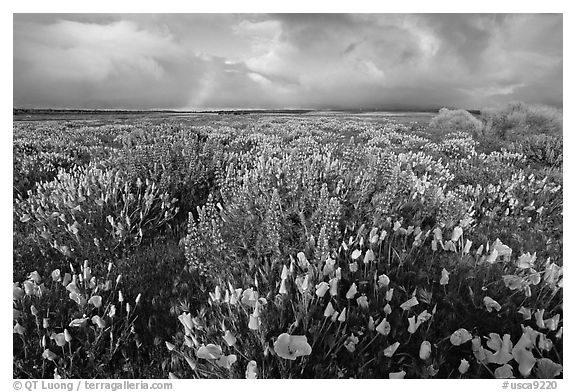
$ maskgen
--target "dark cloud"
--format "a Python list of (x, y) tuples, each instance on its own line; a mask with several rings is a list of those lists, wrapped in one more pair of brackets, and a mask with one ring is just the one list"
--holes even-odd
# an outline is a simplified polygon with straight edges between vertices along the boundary
[(135, 109), (168, 108), (180, 109), (305, 107), (320, 108), (426, 108), (442, 106), (481, 107), (517, 99), (562, 106), (562, 15), (512, 14), (487, 15), (461, 14), (284, 14), (14, 14), (14, 107), (121, 108)]

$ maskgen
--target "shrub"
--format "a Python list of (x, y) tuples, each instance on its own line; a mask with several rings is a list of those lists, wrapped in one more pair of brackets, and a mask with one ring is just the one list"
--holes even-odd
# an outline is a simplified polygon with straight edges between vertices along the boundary
[(543, 105), (537, 105), (515, 102), (504, 107), (489, 109), (491, 108), (481, 110), (481, 117), (486, 124), (487, 132), (494, 134), (503, 139), (516, 139), (527, 136), (538, 134), (552, 135), (561, 136), (563, 128), (562, 111), (563, 110)]
[(525, 155), (528, 160), (539, 165), (556, 168), (561, 168), (563, 163), (563, 141), (561, 137), (541, 134), (528, 136), (513, 144), (511, 149)]
[(77, 261), (96, 258), (102, 260), (113, 255), (120, 255), (130, 247), (134, 247), (153, 239), (159, 234), (177, 211), (174, 200), (166, 193), (161, 193), (156, 184), (148, 180), (138, 180), (133, 184), (126, 180), (126, 175), (122, 170), (102, 168), (98, 165), (92, 164), (88, 166), (74, 169), (69, 172), (61, 171), (55, 180), (39, 184), (34, 191), (29, 191), (26, 199), (18, 199), (14, 206), (15, 221), (20, 222), (20, 228), (23, 232), (32, 233), (39, 248), (45, 252), (51, 249), (57, 250), (61, 257)]
[(471, 133), (476, 136), (482, 131), (482, 122), (475, 117), (468, 111), (462, 109), (450, 110), (445, 108), (441, 108), (437, 116), (434, 117), (430, 122), (430, 127), (446, 132), (452, 132), (459, 131)]

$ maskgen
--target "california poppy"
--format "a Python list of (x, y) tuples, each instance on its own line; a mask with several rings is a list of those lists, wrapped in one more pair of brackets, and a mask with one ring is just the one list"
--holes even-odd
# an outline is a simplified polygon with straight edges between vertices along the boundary
[(468, 254), (470, 251), (472, 245), (472, 241), (471, 241), (467, 239), (464, 247), (463, 252), (464, 254)]
[(378, 325), (376, 328), (376, 331), (382, 335), (386, 336), (390, 333), (391, 329), (390, 323), (384, 318)]
[(503, 275), (502, 278), (504, 282), (504, 285), (511, 290), (518, 290), (524, 288), (527, 284), (527, 283), (522, 277), (515, 275)]
[(283, 333), (278, 337), (274, 343), (274, 352), (282, 358), (290, 360), (295, 360), (297, 357), (302, 356), (310, 355), (312, 351), (311, 347), (308, 343), (305, 335), (290, 335), (287, 333)]
[(538, 349), (542, 351), (550, 351), (553, 347), (554, 349), (554, 345), (551, 339), (548, 339), (545, 334), (541, 333), (539, 334), (538, 345)]
[(560, 316), (561, 315), (557, 314), (551, 318), (544, 320), (544, 324), (547, 329), (551, 331), (556, 331), (558, 327), (560, 319)]
[(30, 280), (28, 280), (23, 282), (25, 294), (29, 296), (34, 296), (38, 295), (38, 287), (36, 283)]
[(389, 303), (387, 303), (384, 307), (384, 313), (388, 315), (392, 313), (392, 309)]
[(426, 369), (427, 374), (431, 377), (435, 377), (438, 373), (439, 372), (439, 368), (437, 368), (433, 365), (435, 364), (431, 364), (427, 366)]
[(375, 256), (373, 251), (371, 250), (373, 249), (368, 249), (366, 253), (364, 258), (364, 262), (365, 264), (369, 264), (371, 262), (375, 260)]
[(495, 248), (494, 247), (491, 253), (490, 253), (486, 259), (486, 262), (493, 264), (497, 259), (499, 255), (498, 252), (499, 251)]
[(354, 352), (357, 344), (358, 344), (359, 340), (356, 336), (352, 335), (350, 335), (347, 339), (344, 344), (345, 348), (350, 352)]
[(228, 330), (226, 330), (223, 338), (228, 346), (230, 346), (230, 347), (235, 345), (237, 340), (235, 336)]
[(310, 279), (309, 274), (305, 274), (304, 276), (298, 276), (295, 280), (295, 282), (296, 286), (301, 294), (303, 294), (307, 292), (310, 286)]
[(54, 282), (58, 282), (61, 281), (62, 278), (61, 277), (60, 269), (56, 269), (52, 271), (51, 276)]
[(106, 324), (105, 320), (100, 317), (101, 316), (96, 315), (91, 318), (92, 323), (98, 326), (98, 328), (102, 329), (105, 328)]
[(236, 362), (237, 358), (237, 356), (233, 354), (225, 356), (226, 355), (224, 355), (217, 359), (215, 362), (217, 365), (229, 370), (234, 363)]
[(175, 345), (170, 342), (166, 341), (165, 340), (165, 344), (168, 350), (169, 351), (173, 351), (176, 347)]
[(504, 258), (504, 260), (509, 260), (511, 256), (512, 252), (512, 250), (509, 246), (505, 245), (497, 238), (492, 245), (492, 249), (497, 251), (497, 255)]
[(259, 330), (261, 323), (259, 315), (259, 306), (257, 303), (256, 305), (253, 312), (250, 316), (248, 327), (253, 330)]
[(536, 321), (536, 325), (540, 328), (544, 329), (545, 327), (543, 317), (545, 309), (539, 309), (535, 311), (534, 317)]
[(38, 272), (36, 271), (34, 271), (29, 274), (28, 279), (33, 281), (37, 284), (40, 284), (41, 282), (41, 278)]
[(329, 257), (328, 258), (325, 263), (322, 272), (323, 270), (323, 275), (326, 276), (334, 272), (334, 269), (336, 262), (335, 260)]
[(373, 331), (375, 328), (375, 324), (374, 320), (372, 316), (369, 316), (368, 324), (367, 327), (369, 331)]
[(327, 291), (329, 290), (330, 286), (327, 282), (321, 282), (316, 285), (316, 294), (319, 298), (323, 298)]
[(427, 310), (423, 310), (417, 317), (417, 320), (422, 323), (427, 321), (433, 316)]
[(404, 310), (408, 310), (414, 306), (418, 305), (419, 303), (416, 297), (411, 297), (411, 298), (400, 305), (400, 307)]
[(339, 312), (338, 311), (334, 311), (334, 312), (331, 317), (331, 321), (334, 322), (336, 322), (339, 316)]
[(62, 285), (65, 287), (67, 287), (70, 282), (72, 281), (72, 277), (70, 273), (65, 273), (64, 278), (62, 280)]
[(409, 318), (408, 319), (409, 324), (408, 328), (408, 332), (411, 334), (414, 334), (421, 324), (422, 323), (420, 320), (416, 320), (416, 318), (417, 317), (413, 316)]
[(330, 317), (334, 314), (335, 310), (331, 302), (328, 302), (328, 303), (325, 309), (324, 313), (324, 317)]
[(456, 242), (457, 242), (460, 237), (462, 236), (463, 232), (463, 231), (462, 227), (458, 226), (457, 226), (453, 229), (451, 237), (451, 241)]
[[(279, 294), (288, 294), (288, 292), (286, 286), (286, 279), (281, 279), (281, 282), (279, 290)], [(229, 302), (232, 304), (232, 301)]]
[(549, 257), (545, 265), (546, 265), (544, 274), (543, 279), (547, 284), (553, 287), (556, 285), (559, 279), (563, 272), (563, 268), (554, 263), (550, 263), (550, 259)]
[(483, 300), (485, 306), (488, 312), (493, 312), (491, 311), (496, 310), (497, 312), (501, 310), (501, 305), (493, 299), (491, 297), (485, 296)]
[(87, 302), (86, 298), (81, 294), (78, 292), (70, 292), (69, 294), (69, 298), (81, 306), (84, 306)]
[(26, 331), (25, 327), (24, 327), (17, 322), (13, 329), (13, 333), (15, 333), (23, 336), (24, 335)]
[(21, 300), (23, 297), (25, 293), (23, 289), (19, 287), (17, 283), (14, 283), (13, 286), (13, 300), (16, 301)]
[(423, 341), (421, 344), (419, 352), (419, 355), (420, 359), (425, 360), (426, 360), (430, 357), (432, 348), (431, 345), (432, 344), (428, 341)]
[(454, 346), (458, 346), (471, 340), (472, 338), (471, 334), (465, 329), (461, 328), (452, 333), (450, 337), (450, 341)]
[(281, 279), (286, 279), (288, 276), (288, 271), (289, 273), (287, 266), (285, 265), (284, 264), (281, 272)]
[(397, 372), (393, 372), (389, 373), (389, 378), (392, 379), (404, 379), (406, 372), (402, 370), (403, 371)]
[(222, 297), (220, 287), (221, 286), (217, 285), (216, 286), (214, 290), (214, 293), (210, 292), (209, 294), (210, 298), (212, 301), (217, 303), (220, 302)]
[(257, 377), (257, 365), (256, 361), (252, 360), (250, 361), (249, 361), (246, 368), (245, 375), (246, 379), (256, 379)]
[(472, 351), (476, 359), (479, 363), (486, 363), (487, 361), (487, 350), (482, 347), (480, 337), (476, 337), (471, 340), (472, 346)]
[(333, 297), (338, 295), (338, 278), (333, 278), (329, 280), (330, 290), (330, 295)]
[(530, 320), (532, 315), (532, 313), (530, 309), (523, 306), (521, 306), (518, 311), (523, 317), (523, 320)]
[(489, 342), (488, 341), (488, 346), (496, 352), (493, 353), (487, 350), (486, 353), (486, 358), (489, 363), (496, 363), (502, 365), (508, 363), (513, 357), (512, 352), (512, 343), (509, 334), (505, 334), (501, 340), (499, 335), (490, 333), (491, 338)]
[(354, 298), (357, 293), (357, 287), (355, 283), (352, 283), (352, 284), (346, 294), (346, 298), (349, 299), (350, 299)]
[(388, 286), (390, 282), (390, 281), (389, 277), (385, 274), (381, 274), (383, 275), (378, 276), (378, 286), (381, 288), (389, 287)]
[(528, 252), (521, 255), (518, 260), (517, 263), (518, 268), (524, 269), (533, 268), (536, 260), (536, 253), (533, 254), (533, 255)]
[(441, 285), (447, 285), (449, 281), (449, 273), (444, 267), (441, 272), (440, 286)]
[(458, 368), (458, 370), (460, 373), (461, 374), (465, 374), (468, 370), (470, 366), (469, 362), (465, 359), (461, 359), (461, 362)]
[(343, 309), (338, 318), (338, 321), (341, 323), (346, 321), (346, 310), (348, 309), (344, 308)]
[(303, 269), (307, 270), (310, 264), (305, 255), (303, 252), (299, 252), (297, 255), (298, 260), (299, 262), (299, 266)]
[(514, 378), (512, 368), (509, 364), (505, 364), (497, 368), (494, 372), (495, 378), (500, 379)]
[(46, 359), (54, 362), (55, 360), (58, 356), (54, 353), (48, 349), (45, 349), (42, 355), (42, 357)]
[(519, 365), (518, 368), (519, 372), (525, 377), (528, 377), (532, 371), (532, 369), (536, 363), (536, 359), (532, 353), (533, 342), (528, 332), (525, 331), (520, 338), (512, 350), (513, 357)]
[(92, 296), (88, 301), (88, 304), (92, 304), (94, 307), (99, 308), (102, 306), (102, 297), (98, 295), (94, 295), (96, 296)]
[(197, 368), (197, 362), (194, 360), (189, 356), (185, 354), (183, 354), (186, 361), (191, 369), (194, 370)]
[(369, 305), (368, 300), (366, 295), (362, 295), (356, 300), (361, 309), (368, 309)]
[(438, 241), (443, 241), (442, 232), (442, 230), (438, 227), (437, 227), (433, 230), (434, 238)]
[(72, 327), (82, 327), (86, 326), (88, 318), (80, 318), (79, 319), (75, 319), (70, 322), (69, 326)]
[(561, 365), (556, 363), (548, 358), (538, 358), (535, 373), (539, 379), (552, 379), (556, 377), (562, 373), (563, 369)]
[(257, 300), (258, 302), (258, 293), (251, 288), (247, 288), (242, 294), (242, 296), (241, 300), (242, 304), (247, 305), (251, 307), (255, 307)]
[(389, 288), (391, 289), (387, 290), (385, 297), (386, 301), (388, 301), (388, 302), (392, 300), (393, 295), (394, 291), (394, 288)]
[(203, 345), (197, 350), (196, 355), (198, 358), (203, 359), (217, 359), (221, 357), (222, 355), (222, 350), (220, 346), (213, 344), (209, 344), (207, 345)]

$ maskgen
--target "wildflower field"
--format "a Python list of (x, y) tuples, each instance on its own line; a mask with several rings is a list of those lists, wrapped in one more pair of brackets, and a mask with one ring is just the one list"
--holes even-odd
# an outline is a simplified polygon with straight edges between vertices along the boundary
[(14, 176), (13, 181), (13, 374), (15, 378), (550, 378), (563, 377), (562, 136), (548, 132), (504, 135), (484, 129), (480, 121), (467, 128), (457, 121), (443, 128), (441, 118), (432, 125), (364, 116), (244, 115), (154, 118), (16, 121), (13, 127)]

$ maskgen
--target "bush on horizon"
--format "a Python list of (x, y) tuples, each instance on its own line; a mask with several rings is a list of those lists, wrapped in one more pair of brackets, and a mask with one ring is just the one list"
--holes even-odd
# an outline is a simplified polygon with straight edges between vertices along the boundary
[(481, 117), (485, 124), (485, 132), (496, 135), (501, 139), (508, 140), (515, 140), (525, 137), (538, 134), (542, 134), (554, 136), (561, 136), (563, 129), (563, 110), (549, 106), (538, 104), (529, 104), (521, 102), (513, 102), (502, 107), (481, 109)]
[(470, 133), (476, 137), (481, 131), (483, 126), (482, 122), (475, 117), (469, 112), (463, 109), (450, 110), (446, 108), (442, 108), (437, 115), (430, 122), (430, 127), (447, 132), (458, 131), (462, 131)]

